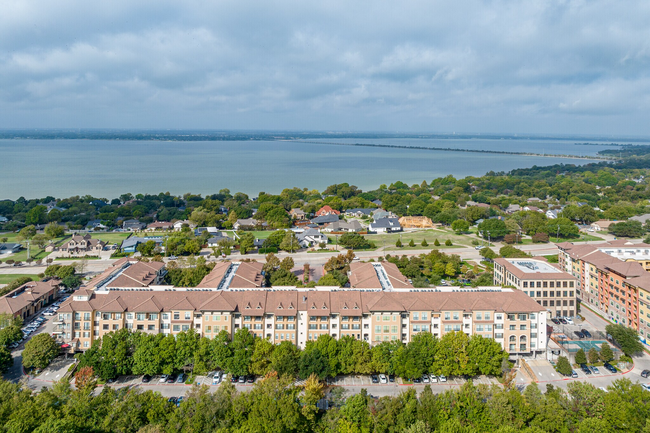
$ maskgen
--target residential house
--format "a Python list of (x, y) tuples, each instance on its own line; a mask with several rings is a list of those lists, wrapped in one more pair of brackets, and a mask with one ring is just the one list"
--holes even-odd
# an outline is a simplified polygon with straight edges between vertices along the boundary
[(103, 251), (107, 243), (99, 239), (93, 239), (89, 233), (83, 236), (79, 235), (73, 235), (71, 239), (59, 247), (57, 247), (53, 244), (51, 244), (46, 247), (46, 251), (50, 252), (57, 251), (59, 257), (72, 257), (95, 256), (99, 256), (101, 251)]
[(374, 200), (371, 202), (379, 207), (383, 206), (382, 205), (382, 201), (378, 199)]
[[(233, 224), (233, 228), (236, 230), (247, 228), (253, 228), (259, 225), (260, 225), (260, 221), (257, 220), (252, 218), (249, 218), (245, 219), (239, 219)], [(261, 226), (266, 226), (267, 224), (262, 222)]]
[(591, 224), (589, 227), (595, 231), (601, 231), (608, 230), (610, 225), (612, 224), (616, 224), (617, 222), (616, 221), (600, 220)]
[(396, 216), (393, 212), (382, 210), (384, 209), (377, 209), (372, 212), (373, 218), (376, 222), (378, 219), (387, 218), (397, 218), (397, 214)]
[(539, 212), (543, 213), (543, 212), (539, 207), (531, 205), (527, 205), (523, 207), (524, 212), (525, 211), (532, 211)]
[(320, 232), (319, 230), (310, 228), (296, 235), (301, 247), (307, 248), (322, 243), (328, 243), (328, 237)]
[(629, 218), (629, 220), (634, 221), (638, 221), (642, 223), (643, 224), (647, 224), (650, 219), (650, 214), (644, 214), (642, 215), (636, 216)]
[(2, 216), (0, 216), (0, 223), (4, 223), (9, 221), (8, 220), (6, 217)]
[(175, 228), (174, 227), (173, 223), (169, 222), (163, 222), (157, 221), (147, 225), (146, 231), (161, 231), (172, 230)]
[(97, 230), (103, 230), (107, 229), (107, 226), (103, 224), (101, 220), (96, 219), (89, 221), (86, 225), (86, 230), (92, 231)]
[(173, 223), (173, 230), (176, 231), (181, 231), (184, 225), (187, 225), (190, 229), (194, 229), (197, 225), (188, 220), (178, 220)]
[(145, 229), (147, 225), (144, 223), (142, 223), (136, 219), (128, 219), (130, 220), (125, 220), (122, 225), (124, 230), (133, 231), (139, 231)]
[(530, 197), (532, 198), (528, 198), (527, 201), (529, 203), (537, 203), (542, 201), (542, 200), (536, 197)]
[(339, 216), (334, 214), (329, 214), (327, 215), (319, 216), (311, 220), (311, 223), (316, 225), (319, 226), (323, 226), (334, 222), (339, 221)]
[(194, 231), (195, 236), (199, 236), (203, 234), (204, 232), (208, 232), (210, 235), (217, 236), (221, 233), (220, 232), (216, 227), (197, 227)]
[(360, 221), (354, 220), (348, 222), (344, 220), (339, 220), (328, 224), (322, 228), (322, 231), (327, 232), (359, 232), (363, 230), (363, 228), (359, 222)]
[(561, 209), (550, 209), (545, 212), (548, 219), (557, 219), (558, 217), (558, 215), (561, 211)]
[(303, 210), (298, 208), (293, 208), (295, 209), (291, 209), (289, 213), (292, 219), (297, 220), (305, 220), (306, 218), (306, 214)]
[(511, 214), (512, 214), (521, 210), (521, 206), (518, 204), (510, 204), (505, 210), (506, 213)]
[(362, 218), (365, 217), (370, 217), (375, 209), (376, 208), (355, 208), (353, 209), (349, 209), (344, 212), (346, 216)]
[(370, 224), (369, 229), (370, 231), (378, 233), (383, 233), (398, 232), (403, 230), (397, 218), (382, 218), (376, 220)]
[(39, 312), (42, 308), (53, 302), (57, 297), (60, 280), (56, 279), (51, 279), (46, 282), (39, 281), (37, 282), (29, 282), (13, 290), (0, 298), (0, 313), (9, 315), (16, 318), (20, 318), (24, 320)]
[(325, 205), (319, 209), (315, 214), (316, 217), (328, 215), (340, 215), (340, 212), (331, 208), (330, 206), (326, 205)]
[(223, 234), (223, 232), (218, 232), (216, 235), (208, 239), (207, 244), (210, 248), (219, 246), (219, 242), (226, 240), (232, 240), (231, 238)]
[(136, 237), (132, 236), (123, 241), (121, 247), (122, 252), (133, 253), (137, 251), (137, 247), (141, 244), (151, 241), (155, 242), (157, 247), (162, 249), (164, 242), (164, 238), (159, 236)]

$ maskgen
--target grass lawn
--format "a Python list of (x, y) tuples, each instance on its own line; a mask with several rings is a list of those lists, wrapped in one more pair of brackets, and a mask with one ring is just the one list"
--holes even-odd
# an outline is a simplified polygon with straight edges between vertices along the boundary
[(116, 232), (118, 233), (92, 233), (91, 236), (94, 239), (99, 239), (109, 244), (113, 244), (115, 243), (119, 245), (122, 241), (128, 237), (130, 233), (122, 233)]
[[(428, 248), (433, 249), (434, 240), (437, 239), (441, 244), (440, 248), (445, 248), (444, 243), (449, 238), (455, 246), (472, 246), (471, 241), (474, 239), (464, 235), (458, 235), (451, 230), (441, 229), (429, 229), (410, 232), (401, 232), (401, 240), (406, 249), (411, 239), (416, 243), (416, 249)], [(382, 247), (385, 241), (386, 248), (393, 247), (400, 237), (400, 233), (392, 233), (388, 234), (376, 234), (366, 235), (367, 239), (374, 242), (378, 247)], [(421, 247), (422, 239), (426, 239), (429, 247)]]
[[(83, 259), (83, 257), (58, 257), (60, 258), (56, 258), (55, 261), (79, 261)], [(97, 257), (85, 257), (86, 260), (98, 260), (101, 258)]]
[[(39, 249), (38, 247), (32, 246), (30, 249), (30, 257), (35, 260), (39, 259), (43, 259), (47, 257), (50, 253)], [(10, 258), (15, 261), (20, 261), (25, 262), (27, 258), (27, 250), (25, 247), (24, 249), (15, 254), (11, 255), (6, 259), (2, 261), (5, 261)]]
[(430, 243), (427, 247), (423, 247), (420, 245), (416, 245), (415, 247), (411, 247), (407, 244), (400, 248), (393, 245), (391, 246), (386, 245), (385, 251), (397, 251), (420, 250), (424, 249), (429, 250), (434, 250), (432, 249), (440, 250), (444, 249), (463, 248), (466, 246), (462, 245), (457, 245), (447, 246), (443, 244), (439, 246), (434, 246)]
[(8, 284), (13, 281), (19, 278), (24, 277), (29, 277), (34, 281), (40, 280), (36, 274), (0, 274), (0, 284)]

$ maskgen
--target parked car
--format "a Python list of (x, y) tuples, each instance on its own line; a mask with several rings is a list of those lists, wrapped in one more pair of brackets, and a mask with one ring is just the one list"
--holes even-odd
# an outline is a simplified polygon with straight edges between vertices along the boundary
[(442, 383), (447, 382), (447, 380), (446, 376), (442, 375), (438, 376), (439, 381)]
[(239, 376), (238, 381), (238, 383), (242, 384), (246, 382), (246, 380), (245, 376)]
[(648, 378), (650, 375), (650, 370), (646, 370), (648, 369), (641, 371), (641, 377), (646, 378)]
[(430, 374), (430, 379), (431, 383), (437, 383), (438, 381), (438, 377), (436, 375)]
[(178, 398), (176, 397), (170, 397), (168, 400), (169, 403), (171, 403), (175, 405), (177, 402)]
[(598, 368), (596, 366), (592, 366), (590, 367), (591, 371), (595, 374), (599, 374), (600, 373)]
[(559, 320), (555, 318), (551, 318), (551, 320), (554, 324), (558, 325), (560, 324)]
[(385, 374), (380, 374), (379, 376), (379, 380), (381, 384), (387, 384), (388, 382), (388, 380)]
[(592, 374), (591, 370), (589, 368), (586, 364), (580, 364), (580, 366), (583, 371), (586, 375), (588, 375)]
[(181, 374), (179, 374), (176, 380), (176, 383), (184, 383), (185, 381), (185, 376), (182, 372)]
[(578, 378), (578, 375), (576, 371), (574, 370), (572, 370), (571, 375), (572, 378)]
[(161, 376), (159, 380), (159, 383), (165, 383), (167, 380), (169, 376), (170, 375), (165, 374), (161, 375)]
[(565, 322), (566, 320), (567, 324), (574, 325), (574, 323), (572, 319), (568, 317), (565, 317)]
[(650, 384), (641, 384), (641, 385), (645, 390), (650, 391)]
[(567, 321), (563, 318), (558, 318), (559, 322), (562, 324), (567, 324)]
[(375, 384), (379, 383), (379, 379), (377, 375), (376, 374), (372, 374), (371, 376), (371, 380), (373, 384)]
[(423, 374), (422, 377), (422, 382), (425, 383), (430, 383), (430, 380), (428, 375), (427, 374)]
[(583, 328), (582, 332), (586, 338), (592, 338), (592, 334), (587, 330), (584, 330)]
[(179, 407), (182, 402), (185, 399), (183, 398), (185, 397), (182, 396), (178, 397), (178, 398), (176, 402), (176, 406)]
[(216, 373), (212, 378), (212, 383), (213, 385), (217, 385), (217, 384), (221, 383), (222, 378), (221, 374), (217, 375)]
[(167, 383), (175, 383), (176, 379), (176, 376), (174, 375), (169, 375), (166, 380)]
[(395, 383), (395, 375), (393, 374), (391, 374), (387, 377), (389, 378), (389, 382), (393, 383), (394, 381)]
[(605, 368), (612, 373), (616, 373), (617, 371), (616, 367), (615, 367), (608, 362), (605, 362), (604, 365)]
[(152, 377), (149, 375), (144, 375), (142, 378), (142, 383), (148, 383), (150, 382)]
[(584, 338), (584, 336), (582, 332), (580, 331), (574, 331), (574, 334), (580, 339)]
[(247, 375), (246, 382), (249, 383), (254, 383), (255, 381), (255, 377), (256, 379), (255, 375), (249, 375), (248, 377)]
[(421, 379), (419, 378), (414, 378), (412, 381), (417, 384), (421, 383)]
[(607, 388), (603, 387), (600, 387), (598, 388), (604, 392), (608, 392)]
[(234, 375), (231, 375), (231, 383), (237, 383), (238, 381), (238, 377)]

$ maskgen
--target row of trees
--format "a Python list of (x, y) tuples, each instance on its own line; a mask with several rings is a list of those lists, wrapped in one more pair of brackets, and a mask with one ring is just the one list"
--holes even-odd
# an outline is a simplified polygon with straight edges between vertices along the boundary
[(52, 388), (34, 392), (18, 384), (0, 381), (0, 428), (8, 432), (30, 432), (41, 433), (64, 432), (174, 433), (213, 432), (275, 432), (298, 433), (323, 432), (347, 433), (356, 432), (379, 433), (397, 432), (406, 433), (520, 433), (569, 432), (582, 433), (605, 432), (646, 432), (650, 423), (650, 394), (639, 385), (625, 379), (616, 380), (606, 393), (587, 383), (577, 381), (568, 384), (566, 392), (549, 384), (545, 388), (545, 394), (534, 382), (521, 392), (508, 383), (505, 387), (467, 384), (435, 395), (429, 385), (419, 395), (411, 388), (391, 397), (374, 398), (365, 391), (349, 396), (338, 387), (327, 396), (332, 406), (328, 411), (318, 410), (317, 403), (324, 395), (322, 385), (310, 380), (303, 386), (294, 386), (289, 379), (270, 375), (246, 392), (238, 392), (232, 384), (224, 382), (213, 393), (207, 386), (191, 388), (178, 408), (158, 393), (137, 389), (104, 387), (98, 396), (93, 393), (95, 386), (92, 380), (78, 380), (80, 389), (74, 390), (67, 381), (56, 382)]
[(97, 376), (105, 380), (121, 375), (136, 374), (169, 374), (185, 370), (200, 374), (213, 370), (223, 370), (238, 376), (248, 374), (263, 375), (272, 372), (293, 377), (298, 376), (304, 378), (314, 375), (322, 379), (342, 374), (369, 374), (373, 372), (392, 374), (407, 378), (418, 377), (425, 373), (452, 375), (500, 374), (507, 355), (495, 341), (477, 336), (468, 337), (464, 332), (448, 333), (440, 339), (427, 332), (416, 334), (408, 345), (397, 341), (385, 341), (371, 347), (367, 342), (347, 336), (337, 340), (328, 335), (321, 335), (317, 340), (309, 341), (303, 351), (287, 340), (276, 346), (265, 339), (257, 338), (244, 328), (237, 330), (231, 342), (227, 331), (221, 331), (212, 339), (200, 337), (194, 330), (182, 332), (175, 337), (171, 335), (134, 333), (124, 329), (106, 335), (83, 354), (79, 355), (80, 367), (92, 367)]

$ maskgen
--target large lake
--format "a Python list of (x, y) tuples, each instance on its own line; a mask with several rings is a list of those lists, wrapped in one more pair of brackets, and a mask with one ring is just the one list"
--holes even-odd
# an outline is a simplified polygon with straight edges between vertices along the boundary
[[(206, 142), (99, 140), (0, 140), (0, 199), (35, 198), (51, 195), (59, 198), (87, 194), (111, 199), (123, 193), (156, 193), (169, 191), (173, 194), (191, 193), (210, 194), (227, 187), (232, 192), (242, 191), (255, 197), (259, 192), (278, 193), (284, 188), (296, 187), (322, 190), (330, 184), (346, 182), (367, 190), (399, 180), (411, 185), (450, 174), (460, 178), (470, 175), (479, 176), (489, 171), (508, 171), (512, 169), (561, 163), (585, 164), (591, 161), (583, 159), (422, 150), (397, 149), (357, 146), (339, 146), (312, 141), (308, 143), (279, 141), (210, 141)], [(335, 141), (343, 143), (369, 143), (467, 149), (479, 149), (588, 156), (610, 147), (577, 145), (575, 140), (545, 140), (511, 139), (507, 140), (403, 139), (350, 139)]]

